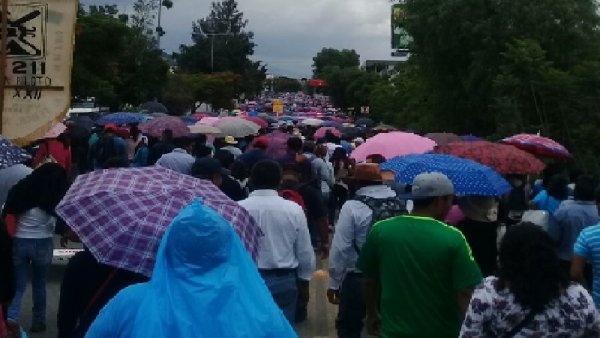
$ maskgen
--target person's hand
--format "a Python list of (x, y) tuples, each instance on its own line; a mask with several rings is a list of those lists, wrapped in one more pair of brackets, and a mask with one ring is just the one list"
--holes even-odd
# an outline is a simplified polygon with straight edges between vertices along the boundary
[(328, 301), (332, 304), (337, 305), (340, 303), (339, 294), (339, 290), (329, 289), (327, 291), (327, 295)]
[(302, 280), (298, 282), (298, 291), (300, 299), (302, 300), (304, 304), (308, 304), (310, 298), (310, 294), (309, 283), (310, 282)]
[(381, 319), (379, 314), (375, 314), (371, 315), (367, 315), (366, 323), (367, 329), (368, 334), (373, 336), (380, 337), (381, 329)]

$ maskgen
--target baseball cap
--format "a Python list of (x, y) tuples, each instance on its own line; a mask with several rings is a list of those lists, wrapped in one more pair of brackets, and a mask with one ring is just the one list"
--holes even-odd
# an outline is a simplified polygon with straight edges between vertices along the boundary
[(411, 199), (423, 199), (431, 197), (437, 197), (454, 195), (454, 186), (447, 176), (438, 172), (427, 172), (418, 175), (413, 179), (412, 190), (410, 195)]
[(254, 139), (252, 144), (254, 147), (258, 147), (267, 148), (269, 143), (269, 139), (266, 137), (262, 136)]

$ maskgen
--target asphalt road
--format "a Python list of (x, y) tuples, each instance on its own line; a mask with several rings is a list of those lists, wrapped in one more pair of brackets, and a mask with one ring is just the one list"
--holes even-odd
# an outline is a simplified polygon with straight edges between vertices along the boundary
[[(308, 319), (301, 324), (296, 326), (296, 330), (300, 338), (336, 338), (334, 323), (337, 312), (337, 307), (328, 303), (326, 298), (327, 280), (327, 260), (318, 262), (317, 270), (314, 275), (311, 285), (310, 301), (308, 310)], [(60, 285), (67, 260), (55, 259), (50, 270), (47, 291), (47, 331), (42, 333), (30, 334), (31, 338), (56, 338), (57, 333), (56, 326), (56, 317), (60, 292)], [(32, 306), (31, 293), (31, 285), (30, 283), (24, 296), (21, 313), (21, 325), (28, 331), (31, 324), (31, 310)]]

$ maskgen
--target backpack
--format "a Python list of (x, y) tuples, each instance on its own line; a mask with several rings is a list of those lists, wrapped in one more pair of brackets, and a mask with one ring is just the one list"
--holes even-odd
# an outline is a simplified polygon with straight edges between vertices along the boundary
[(303, 198), (299, 192), (295, 190), (291, 189), (284, 189), (279, 192), (279, 196), (287, 200), (294, 202), (302, 207), (302, 209), (306, 211), (306, 206)]
[[(397, 197), (393, 197), (381, 199), (360, 195), (352, 199), (362, 203), (369, 207), (372, 212), (372, 218), (368, 228), (368, 233), (370, 233), (371, 229), (375, 223), (400, 215), (407, 214), (406, 202), (398, 199)], [(360, 249), (354, 239), (353, 246), (357, 253), (360, 253)]]

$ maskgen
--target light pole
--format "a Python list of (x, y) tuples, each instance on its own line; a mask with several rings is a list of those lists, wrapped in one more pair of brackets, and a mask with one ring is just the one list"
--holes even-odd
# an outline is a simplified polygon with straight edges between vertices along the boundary
[[(222, 20), (206, 19), (200, 24), (200, 28), (204, 34), (208, 37), (210, 37), (211, 51), (210, 61), (211, 65), (211, 73), (215, 72), (214, 71), (214, 42), (215, 36), (226, 36), (231, 35), (231, 20)], [(226, 32), (219, 32), (218, 29), (219, 23), (226, 23)]]

